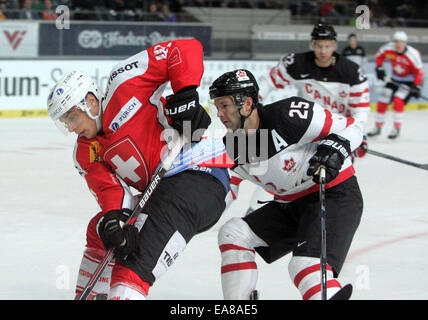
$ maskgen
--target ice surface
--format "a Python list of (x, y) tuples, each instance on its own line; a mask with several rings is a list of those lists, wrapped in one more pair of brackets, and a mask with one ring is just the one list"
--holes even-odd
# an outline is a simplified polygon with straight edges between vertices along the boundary
[[(0, 299), (73, 299), (74, 287), (84, 245), (86, 227), (91, 217), (99, 211), (98, 205), (73, 166), (72, 153), (75, 137), (63, 136), (48, 118), (32, 119), (0, 119), (0, 253)], [(428, 172), (368, 154), (364, 159), (357, 159), (355, 166), (365, 202), (363, 217), (339, 279), (343, 283), (352, 283), (354, 287), (353, 299), (427, 299), (428, 277)], [(231, 217), (243, 215), (248, 206), (254, 186), (244, 182), (238, 199), (211, 230), (195, 237), (177, 260), (170, 271), (155, 283), (149, 294), (149, 299), (222, 299), (220, 279), (220, 255), (217, 245), (217, 232), (221, 224)], [(381, 137), (369, 140), (369, 148), (416, 162), (428, 163), (427, 111), (406, 112), (401, 137), (392, 142), (385, 138), (391, 127), (389, 115)], [(258, 288), (261, 293), (261, 299), (300, 299), (300, 295), (289, 278), (287, 266), (290, 257), (286, 256), (281, 260), (269, 265), (258, 258), (259, 275)]]

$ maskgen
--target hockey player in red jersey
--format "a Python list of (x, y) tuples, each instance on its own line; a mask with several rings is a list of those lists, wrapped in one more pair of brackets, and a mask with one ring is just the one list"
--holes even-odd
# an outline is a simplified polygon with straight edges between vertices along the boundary
[(256, 252), (269, 264), (292, 251), (293, 255), (289, 263), (289, 275), (304, 299), (320, 299), (320, 256), (321, 238), (318, 170), (320, 166), (326, 167), (327, 175), (326, 195), (327, 253), (327, 297), (330, 298), (340, 290), (341, 285), (337, 279), (362, 216), (363, 202), (350, 155), (362, 142), (361, 118), (348, 117), (332, 112), (316, 103), (299, 97), (291, 97), (263, 106), (258, 104), (258, 84), (250, 71), (241, 69), (225, 73), (214, 81), (210, 88), (210, 95), (217, 109), (217, 115), (229, 131), (224, 138), (228, 155), (235, 162), (232, 168), (231, 191), (228, 195), (228, 201), (236, 197), (241, 180), (246, 179), (274, 193), (274, 200), (242, 218), (235, 217), (225, 223), (219, 231), (218, 240), (222, 258), (221, 279), (225, 299), (248, 299), (256, 286), (257, 278)]
[[(179, 254), (194, 235), (209, 228), (218, 220), (225, 207), (224, 199), (229, 188), (229, 176), (226, 168), (208, 166), (202, 167), (206, 161), (225, 151), (222, 141), (217, 149), (215, 139), (208, 148), (203, 148), (209, 139), (199, 139), (212, 120), (199, 104), (197, 91), (203, 72), (203, 52), (201, 44), (196, 40), (176, 40), (155, 45), (117, 64), (112, 70), (104, 94), (89, 76), (79, 71), (69, 72), (54, 86), (48, 98), (48, 113), (60, 129), (78, 134), (73, 156), (75, 165), (102, 209), (88, 224), (86, 247), (80, 267), (75, 296), (79, 296), (107, 249), (114, 247), (115, 257), (93, 289), (89, 299), (101, 294), (111, 299), (144, 299), (154, 282), (167, 271)], [(177, 159), (175, 164), (153, 193), (143, 211), (133, 225), (123, 225), (139, 200), (133, 189), (143, 192), (168, 148), (166, 133), (176, 130), (181, 134), (185, 133), (187, 125), (194, 141)], [(162, 94), (169, 81), (174, 94), (165, 100)], [(186, 157), (196, 148), (198, 157)]]
[(391, 132), (388, 136), (389, 139), (396, 139), (399, 135), (403, 120), (403, 114), (405, 106), (411, 97), (419, 98), (423, 77), (423, 64), (419, 51), (413, 47), (407, 44), (407, 34), (403, 31), (396, 31), (393, 36), (393, 41), (382, 46), (377, 52), (375, 61), (376, 65), (376, 77), (381, 80), (386, 80), (386, 73), (383, 65), (386, 59), (390, 61), (392, 72), (392, 76), (390, 81), (388, 81), (381, 92), (377, 106), (377, 111), (375, 117), (375, 127), (372, 131), (368, 133), (368, 136), (373, 137), (381, 134), (381, 129), (384, 123), (388, 106), (392, 101), (394, 110), (393, 123), (393, 128)]

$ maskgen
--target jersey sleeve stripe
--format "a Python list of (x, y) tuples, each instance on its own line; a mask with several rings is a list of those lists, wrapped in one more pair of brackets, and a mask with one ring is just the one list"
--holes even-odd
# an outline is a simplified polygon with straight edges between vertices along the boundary
[(289, 80), (286, 79), (283, 75), (280, 69), (278, 67), (277, 72), (277, 74), (281, 80), (288, 84), (290, 83)]
[(285, 87), (281, 84), (277, 83), (276, 78), (275, 80), (274, 74), (275, 68), (272, 68), (270, 73), (270, 77), (272, 82), (276, 88), (281, 88), (281, 89)]
[(240, 178), (235, 176), (232, 176), (230, 182), (231, 184), (235, 185), (239, 185), (242, 181), (243, 179)]
[(363, 107), (370, 107), (370, 102), (365, 102), (361, 103), (353, 104), (355, 103), (349, 103), (349, 106), (354, 108)]
[(359, 97), (363, 95), (364, 93), (368, 93), (369, 91), (369, 90), (367, 87), (364, 91), (356, 92), (352, 92), (348, 95), (351, 97)]
[(346, 117), (347, 121), (346, 126), (347, 127), (351, 125), (355, 122), (355, 119), (352, 117)]
[(332, 114), (329, 110), (325, 109), (324, 108), (325, 115), (326, 115), (323, 127), (318, 137), (311, 142), (319, 141), (322, 137), (324, 137), (328, 135), (331, 129), (333, 121), (332, 118)]

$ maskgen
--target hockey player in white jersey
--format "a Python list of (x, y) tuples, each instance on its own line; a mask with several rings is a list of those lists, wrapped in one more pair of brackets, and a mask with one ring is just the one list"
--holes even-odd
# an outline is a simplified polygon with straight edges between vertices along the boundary
[(407, 44), (407, 34), (403, 31), (396, 31), (393, 36), (393, 41), (382, 46), (377, 52), (375, 61), (377, 78), (381, 80), (386, 80), (386, 73), (383, 64), (385, 60), (389, 60), (391, 64), (392, 74), (391, 79), (385, 85), (380, 95), (375, 116), (375, 128), (367, 134), (369, 137), (376, 136), (381, 134), (381, 129), (384, 123), (388, 105), (392, 102), (394, 110), (393, 121), (393, 128), (391, 132), (388, 136), (389, 139), (396, 139), (399, 135), (403, 120), (403, 115), (405, 106), (411, 97), (419, 98), (424, 74), (423, 71), (423, 63), (419, 51), (413, 47)]
[[(334, 113), (359, 119), (359, 129), (364, 133), (370, 110), (370, 98), (368, 81), (362, 69), (355, 63), (345, 58), (336, 52), (337, 46), (336, 39), (337, 35), (333, 25), (321, 23), (315, 25), (311, 33), (311, 50), (303, 53), (292, 53), (284, 55), (270, 71), (268, 76), (261, 76), (259, 97), (261, 102), (265, 102), (270, 93), (274, 90), (283, 90), (290, 86), (296, 87), (298, 96), (314, 102)], [(364, 136), (363, 143), (353, 152), (352, 157), (363, 157), (367, 152), (368, 147), (366, 138)], [(252, 197), (261, 197), (266, 194), (258, 187)]]
[(217, 115), (228, 130), (224, 139), (228, 155), (236, 162), (232, 168), (231, 190), (228, 199), (238, 196), (239, 184), (244, 178), (274, 193), (274, 200), (242, 218), (235, 217), (224, 224), (219, 231), (218, 240), (222, 258), (221, 277), (224, 299), (248, 299), (256, 286), (258, 272), (255, 258), (256, 252), (270, 264), (288, 253), (293, 252), (289, 265), (289, 275), (304, 299), (321, 299), (320, 256), (321, 238), (318, 170), (320, 166), (326, 167), (327, 185), (326, 199), (327, 251), (327, 297), (330, 298), (340, 290), (342, 284), (337, 280), (362, 214), (363, 201), (349, 154), (362, 143), (362, 118), (350, 117), (331, 112), (317, 103), (298, 97), (290, 97), (262, 107), (258, 102), (258, 84), (250, 71), (241, 69), (225, 73), (214, 81), (210, 89), (210, 95), (217, 109)]
[(332, 25), (326, 24), (316, 24), (311, 34), (311, 51), (300, 53), (291, 53), (284, 56), (279, 60), (278, 64), (271, 69), (268, 76), (263, 76), (260, 81), (260, 92), (259, 97), (263, 103), (273, 90), (286, 88), (288, 86), (294, 86), (298, 91), (297, 96), (313, 101), (332, 112), (342, 115), (349, 115), (360, 120), (365, 126), (370, 110), (370, 99), (367, 79), (360, 67), (355, 63), (343, 57), (335, 51), (337, 47), (336, 39), (337, 35)]

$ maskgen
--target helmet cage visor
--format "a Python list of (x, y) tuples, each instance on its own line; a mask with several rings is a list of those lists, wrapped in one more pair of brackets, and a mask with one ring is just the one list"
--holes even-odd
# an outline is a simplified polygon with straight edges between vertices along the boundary
[(85, 112), (90, 118), (94, 119), (94, 117), (90, 112), (90, 108), (87, 103), (85, 98), (84, 98), (80, 101), (70, 109), (57, 119), (53, 119), (55, 124), (63, 134), (67, 135), (70, 131), (71, 132), (70, 128), (71, 128), (77, 124), (79, 120), (79, 118), (78, 114), (74, 111), (78, 109)]

